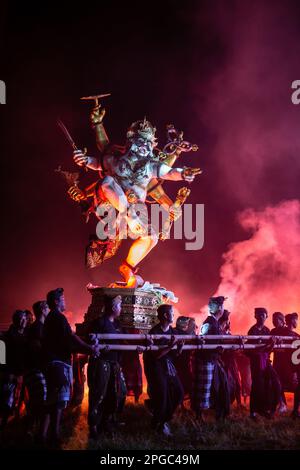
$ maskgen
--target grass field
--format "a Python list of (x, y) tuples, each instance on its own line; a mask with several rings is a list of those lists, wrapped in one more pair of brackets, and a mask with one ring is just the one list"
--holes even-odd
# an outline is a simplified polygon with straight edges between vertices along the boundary
[[(96, 441), (88, 439), (87, 418), (87, 403), (86, 397), (82, 405), (66, 413), (63, 426), (63, 449), (70, 450), (97, 449), (102, 450), (122, 450), (126, 449), (155, 450), (181, 449), (188, 450), (208, 449), (212, 450), (231, 449), (235, 450), (244, 449), (300, 449), (300, 420), (293, 420), (289, 417), (290, 411), (282, 416), (277, 416), (273, 421), (262, 418), (256, 423), (249, 419), (247, 408), (239, 409), (233, 405), (230, 417), (223, 423), (215, 423), (213, 413), (209, 412), (207, 416), (207, 422), (200, 426), (196, 423), (190, 410), (178, 411), (171, 424), (173, 436), (166, 438), (153, 432), (150, 428), (150, 418), (142, 403), (136, 406), (129, 397), (122, 418), (126, 424), (117, 432), (111, 435), (103, 435)], [(24, 432), (21, 419), (21, 423), (10, 423), (1, 444), (1, 448), (32, 448), (32, 443), (24, 438)], [(291, 396), (288, 396), (289, 410), (291, 407)]]

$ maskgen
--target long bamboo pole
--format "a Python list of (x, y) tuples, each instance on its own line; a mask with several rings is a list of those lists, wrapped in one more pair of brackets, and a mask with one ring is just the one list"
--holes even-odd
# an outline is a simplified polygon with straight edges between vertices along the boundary
[[(242, 345), (236, 344), (228, 345), (230, 344), (209, 344), (197, 345), (183, 345), (182, 350), (212, 350), (218, 348), (225, 350), (251, 350), (260, 349), (262, 345), (258, 344), (256, 345), (250, 344), (246, 344)], [(132, 345), (106, 344), (100, 344), (100, 350), (105, 350), (110, 351), (114, 350), (119, 351), (138, 351), (142, 352), (147, 351), (157, 351), (163, 349), (168, 345), (148, 345), (150, 346), (136, 345), (132, 344)], [(296, 346), (289, 344), (281, 344), (273, 346), (273, 349), (296, 349), (300, 346)], [(175, 345), (172, 349), (176, 350), (177, 346)]]
[[(272, 338), (276, 340), (293, 341), (297, 340), (297, 337), (293, 336), (281, 336), (263, 335), (259, 336), (239, 335), (176, 335), (176, 339), (191, 340), (198, 341), (205, 340), (225, 340), (230, 342), (233, 340), (248, 340), (259, 340), (264, 341), (268, 340)], [(90, 335), (91, 339), (109, 339), (132, 340), (155, 340), (164, 338), (169, 338), (172, 336), (168, 334), (127, 334), (108, 334), (92, 333)], [(298, 339), (300, 340), (300, 336)]]

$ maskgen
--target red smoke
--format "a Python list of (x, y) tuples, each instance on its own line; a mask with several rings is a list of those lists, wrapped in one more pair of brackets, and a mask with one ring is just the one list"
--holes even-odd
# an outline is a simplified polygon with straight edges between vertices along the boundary
[[(290, 200), (260, 211), (248, 209), (239, 214), (239, 222), (244, 230), (250, 233), (250, 238), (231, 244), (227, 252), (223, 255), (224, 261), (220, 271), (221, 282), (215, 294), (229, 296), (225, 306), (232, 312), (231, 319), (233, 331), (237, 333), (245, 333), (250, 326), (254, 323), (253, 314), (254, 307), (259, 306), (266, 307), (270, 315), (273, 311), (280, 311), (288, 313), (300, 310), (299, 290), (300, 286), (300, 258), (299, 254), (300, 242), (300, 202), (296, 200)], [(271, 318), (267, 321), (271, 326)]]

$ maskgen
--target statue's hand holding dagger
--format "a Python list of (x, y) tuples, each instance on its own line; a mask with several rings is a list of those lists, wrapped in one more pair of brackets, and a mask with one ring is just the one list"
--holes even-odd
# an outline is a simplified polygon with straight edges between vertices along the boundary
[[(65, 125), (59, 118), (57, 122), (62, 131), (66, 137), (74, 152), (74, 162), (80, 166), (84, 167), (85, 171), (88, 171), (88, 166), (87, 168), (88, 163), (87, 148), (84, 148), (84, 151), (78, 148)], [(98, 100), (111, 95), (109, 92), (108, 94), (92, 95), (93, 96), (82, 97), (81, 100), (95, 100), (95, 106), (92, 113), (91, 118), (92, 124), (93, 126), (97, 125), (101, 123), (105, 114), (105, 110), (103, 107), (100, 112), (101, 105)]]

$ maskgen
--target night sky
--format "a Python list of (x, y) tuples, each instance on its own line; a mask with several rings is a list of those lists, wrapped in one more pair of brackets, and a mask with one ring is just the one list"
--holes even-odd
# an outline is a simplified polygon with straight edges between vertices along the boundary
[[(220, 270), (224, 262), (223, 254), (240, 242), (251, 239), (247, 257), (236, 258), (237, 270), (231, 277), (241, 276), (241, 283), (249, 282), (249, 268), (245, 275), (245, 267), (255, 255), (255, 243), (265, 243), (252, 236), (258, 224), (268, 216), (268, 226), (278, 229), (277, 242), (251, 265), (251, 277), (256, 279), (247, 295), (249, 310), (254, 306), (249, 300), (267, 282), (258, 300), (272, 310), (277, 306), (286, 313), (299, 308), (300, 237), (299, 233), (300, 107), (291, 103), (291, 82), (300, 78), (300, 2), (252, 1), (197, 1), (125, 2), (103, 1), (53, 6), (7, 6), (1, 19), (1, 77), (7, 85), (7, 104), (0, 108), (1, 137), (2, 195), (1, 265), (2, 269), (1, 323), (8, 321), (15, 308), (30, 308), (34, 301), (44, 298), (48, 290), (59, 286), (65, 288), (68, 311), (74, 312), (72, 320), (79, 320), (88, 307), (90, 297), (85, 287), (89, 281), (103, 285), (118, 279), (117, 269), (129, 246), (126, 240), (117, 256), (93, 271), (86, 271), (84, 264), (84, 250), (89, 234), (95, 232), (96, 218), (86, 226), (79, 209), (66, 195), (66, 187), (54, 170), (59, 165), (71, 171), (77, 168), (72, 161), (72, 152), (56, 124), (58, 116), (65, 122), (80, 147), (87, 146), (90, 155), (97, 155), (94, 134), (89, 125), (90, 104), (80, 101), (81, 96), (109, 92), (113, 95), (105, 101), (105, 127), (112, 142), (124, 144), (126, 130), (130, 123), (145, 116), (157, 127), (160, 147), (165, 143), (165, 125), (171, 122), (191, 141), (200, 145), (197, 153), (182, 154), (177, 165), (200, 166), (204, 172), (191, 186), (192, 192), (188, 202), (205, 204), (205, 247), (199, 251), (184, 251), (184, 240), (170, 240), (159, 244), (141, 266), (143, 277), (175, 291), (180, 299), (178, 308), (182, 314), (198, 312), (221, 284)], [(242, 226), (238, 214), (246, 210), (258, 214), (253, 226)], [(163, 188), (173, 198), (182, 183), (167, 182)], [(82, 186), (96, 179), (97, 173), (90, 172), (82, 178)], [(230, 306), (238, 318), (242, 298)], [(280, 293), (286, 286), (287, 273), (291, 273), (288, 292)], [(290, 297), (294, 293), (293, 302), (282, 301)], [(265, 213), (272, 206), (270, 217)]]

